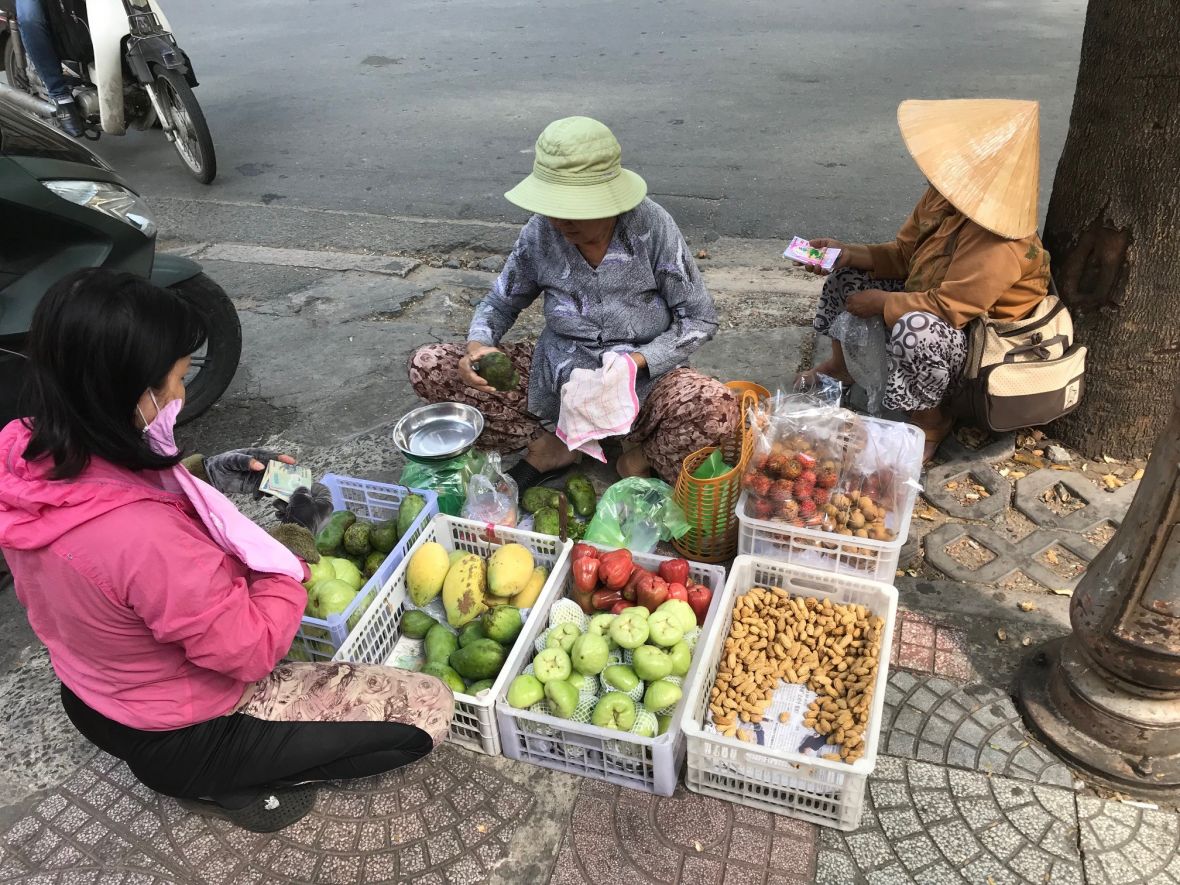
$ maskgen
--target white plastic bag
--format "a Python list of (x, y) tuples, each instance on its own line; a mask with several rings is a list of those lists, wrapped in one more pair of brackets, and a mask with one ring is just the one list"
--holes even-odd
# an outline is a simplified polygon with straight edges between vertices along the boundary
[(514, 480), (501, 470), (501, 461), (499, 453), (488, 453), (487, 462), (480, 472), (471, 476), (467, 486), (467, 495), (461, 513), (463, 518), (494, 525), (516, 526), (518, 515), (518, 489)]

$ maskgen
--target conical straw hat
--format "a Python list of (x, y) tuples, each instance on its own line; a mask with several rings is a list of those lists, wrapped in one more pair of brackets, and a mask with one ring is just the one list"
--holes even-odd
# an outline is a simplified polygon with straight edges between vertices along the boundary
[(963, 100), (906, 100), (898, 106), (898, 123), (908, 151), (929, 181), (950, 203), (983, 228), (1008, 239), (1017, 239), (1034, 234), (1037, 228), (1039, 153), (1038, 102), (1032, 101), (997, 99), (971, 99)]

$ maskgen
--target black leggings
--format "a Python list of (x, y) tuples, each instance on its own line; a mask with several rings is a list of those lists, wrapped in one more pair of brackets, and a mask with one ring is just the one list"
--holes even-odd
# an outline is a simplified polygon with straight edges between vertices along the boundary
[(142, 731), (115, 722), (94, 711), (62, 684), (61, 697), (65, 711), (79, 732), (102, 750), (126, 762), (137, 779), (159, 793), (178, 798), (210, 798), (232, 806), (249, 800), (258, 790), (303, 782), (366, 777), (404, 766), (430, 753), (433, 741), (427, 732), (413, 725), (393, 722), (301, 722), (269, 721), (238, 713), (170, 731)]

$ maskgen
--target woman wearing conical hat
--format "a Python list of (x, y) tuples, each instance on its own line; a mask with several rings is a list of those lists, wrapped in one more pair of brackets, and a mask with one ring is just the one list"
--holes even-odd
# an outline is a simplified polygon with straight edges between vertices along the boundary
[[(982, 315), (1005, 321), (1019, 320), (1033, 311), (1049, 289), (1049, 258), (1037, 234), (1038, 170), (1038, 103), (1012, 100), (903, 101), (897, 114), (905, 145), (930, 184), (892, 242), (876, 244), (846, 244), (830, 238), (811, 239), (812, 246), (841, 248), (841, 253), (824, 286), (813, 328), (828, 335), (833, 321), (844, 311), (863, 318), (882, 316), (887, 330), (889, 370), (883, 407), (907, 413), (926, 435), (926, 459), (930, 458), (951, 428), (951, 418), (943, 404), (956, 391), (967, 359), (967, 322)], [(812, 371), (851, 382), (840, 340), (832, 340), (832, 357)]]

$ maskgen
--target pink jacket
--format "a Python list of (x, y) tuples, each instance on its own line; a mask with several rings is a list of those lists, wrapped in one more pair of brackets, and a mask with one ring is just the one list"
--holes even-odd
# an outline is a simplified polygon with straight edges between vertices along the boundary
[(14, 576), (17, 596), (26, 609), (31, 626), (48, 650), (57, 676), (87, 705), (114, 721), (143, 730), (173, 730), (223, 715), (235, 707), (247, 683), (264, 678), (289, 649), (307, 601), (304, 587), (288, 577), (253, 572), (215, 545), (184, 495), (163, 490), (154, 471), (135, 473), (95, 457), (81, 475), (66, 481), (49, 481), (50, 459), (28, 462), (22, 456), (31, 433), (17, 420), (0, 430), (0, 547)]

